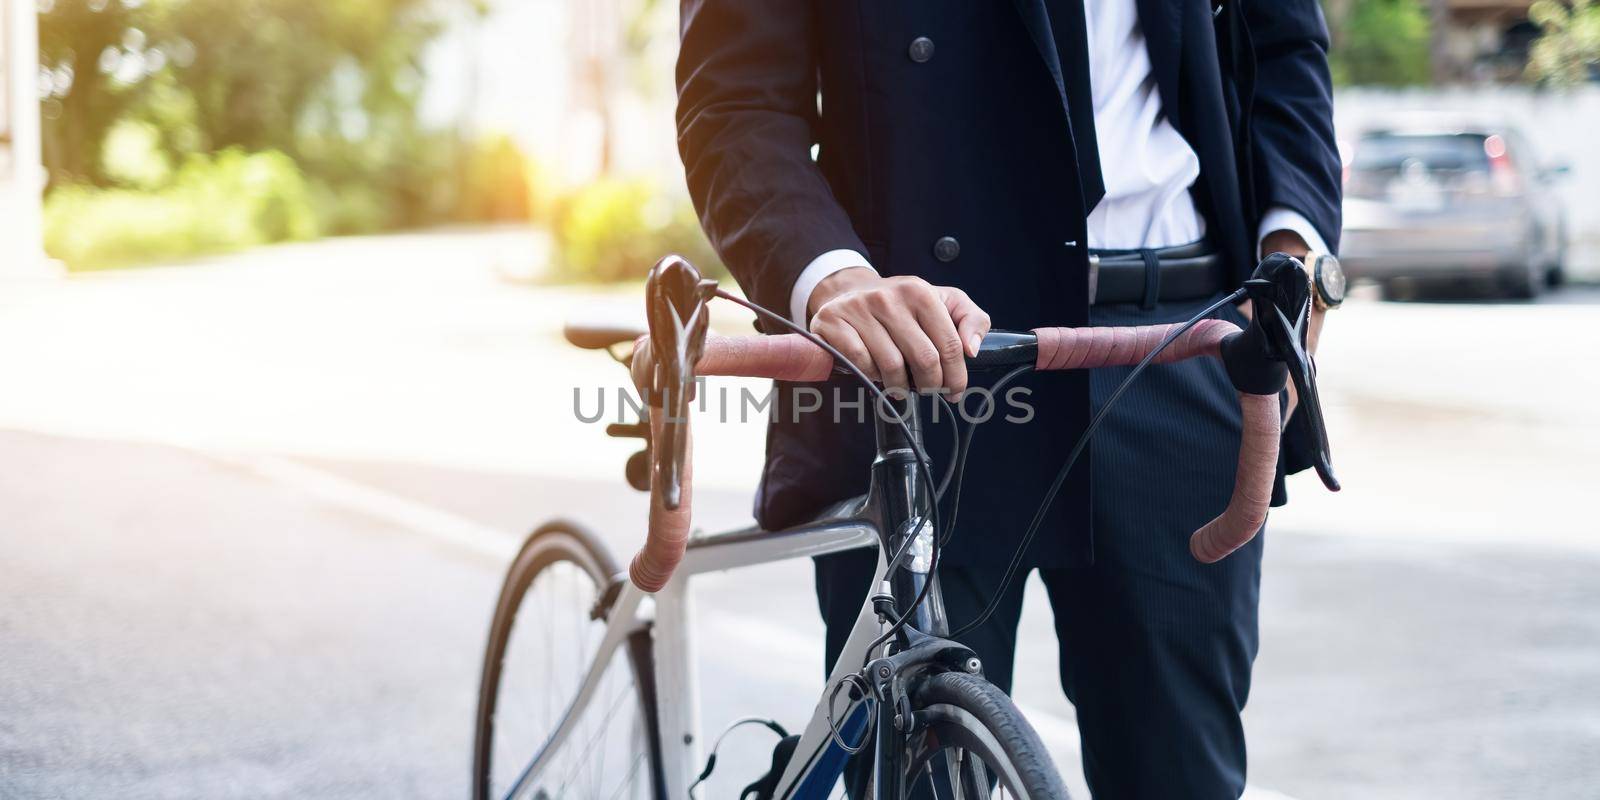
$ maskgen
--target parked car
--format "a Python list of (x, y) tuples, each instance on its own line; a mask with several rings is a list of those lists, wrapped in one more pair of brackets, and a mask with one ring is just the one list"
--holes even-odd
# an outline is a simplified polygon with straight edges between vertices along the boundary
[(1543, 165), (1523, 136), (1512, 127), (1430, 116), (1389, 121), (1363, 131), (1345, 160), (1345, 226), (1340, 258), (1349, 279), (1377, 279), (1389, 295), (1402, 280), (1413, 284), (1470, 279), (1488, 282), (1510, 295), (1528, 299), (1562, 280), (1567, 241), (1565, 212), (1550, 186), (1567, 169)]

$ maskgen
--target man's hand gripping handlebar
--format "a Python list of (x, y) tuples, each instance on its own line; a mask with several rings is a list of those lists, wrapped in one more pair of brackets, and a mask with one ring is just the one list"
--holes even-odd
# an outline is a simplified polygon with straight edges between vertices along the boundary
[[(733, 338), (707, 335), (706, 304), (717, 288), (680, 257), (668, 255), (651, 270), (646, 289), (650, 333), (636, 344), (632, 364), (633, 381), (650, 408), (652, 438), (651, 513), (647, 541), (630, 565), (630, 579), (642, 590), (654, 593), (667, 583), (686, 550), (690, 527), (692, 464), (687, 412), (696, 376), (721, 375), (808, 382), (825, 380), (837, 369), (830, 354), (798, 334)], [(1281, 425), (1279, 392), (1293, 379), (1300, 401), (1299, 413), (1309, 415), (1317, 456), (1315, 467), (1327, 488), (1337, 491), (1315, 380), (1315, 368), (1303, 347), (1310, 302), (1305, 270), (1299, 261), (1279, 253), (1265, 259), (1240, 291), (1253, 302), (1253, 317), (1246, 330), (1226, 321), (1205, 318), (1173, 340), (1154, 360), (1160, 364), (1201, 356), (1219, 357), (1239, 395), (1243, 424), (1234, 490), (1226, 509), (1191, 536), (1190, 551), (1201, 562), (1214, 563), (1250, 541), (1265, 523), (1277, 469)], [(1038, 371), (1136, 365), (1183, 324), (1133, 327), (1039, 328), (1029, 333), (993, 332), (970, 365), (984, 367), (1029, 363)]]

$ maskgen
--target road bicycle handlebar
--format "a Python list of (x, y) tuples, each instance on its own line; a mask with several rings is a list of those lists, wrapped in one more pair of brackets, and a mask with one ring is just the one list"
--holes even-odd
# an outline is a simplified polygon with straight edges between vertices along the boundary
[[(654, 268), (647, 291), (652, 333), (637, 340), (631, 367), (634, 382), (649, 405), (653, 447), (658, 448), (651, 480), (652, 500), (647, 540), (630, 565), (630, 579), (642, 590), (653, 593), (664, 586), (683, 557), (689, 538), (691, 479), (688, 403), (696, 376), (735, 376), (805, 382), (825, 381), (837, 369), (829, 352), (798, 334), (735, 338), (706, 335), (704, 304), (714, 294), (715, 283), (702, 279), (686, 261), (671, 255)], [(1251, 323), (1245, 331), (1225, 320), (1203, 319), (1180, 333), (1152, 361), (1163, 364), (1207, 355), (1222, 361), (1238, 393), (1243, 423), (1234, 488), (1226, 509), (1190, 537), (1190, 553), (1199, 561), (1212, 564), (1250, 541), (1265, 523), (1276, 475), (1282, 422), (1278, 394), (1293, 377), (1304, 412), (1311, 415), (1320, 448), (1318, 470), (1330, 490), (1339, 488), (1331, 473), (1312, 367), (1301, 346), (1308, 298), (1303, 266), (1286, 256), (1274, 256), (1265, 261), (1245, 288), (1255, 305)], [(1167, 324), (1135, 327), (1040, 328), (1028, 333), (992, 332), (969, 364), (976, 368), (1028, 364), (1041, 371), (1136, 365), (1184, 325)], [(666, 358), (653, 352), (667, 341)], [(1293, 324), (1282, 311), (1286, 306), (1297, 319)]]
[[(1238, 392), (1244, 422), (1234, 492), (1226, 510), (1191, 536), (1190, 551), (1201, 562), (1213, 563), (1247, 543), (1265, 523), (1277, 467), (1280, 419), (1277, 395)], [(796, 334), (754, 337), (707, 336), (694, 375), (760, 378), (798, 382), (825, 381), (834, 371), (834, 360), (824, 349)], [(1037, 370), (1063, 370), (1135, 365), (1179, 325), (1172, 324), (1133, 327), (1043, 328), (1031, 332), (1037, 347), (1033, 365)], [(635, 584), (651, 592), (665, 584), (680, 559), (688, 538), (689, 472), (683, 473), (683, 495), (677, 510), (653, 504), (650, 535), (631, 568)], [(1220, 357), (1222, 341), (1241, 330), (1229, 321), (1207, 319), (1185, 332), (1155, 359), (1155, 363), (1169, 363), (1201, 356)], [(644, 336), (635, 344), (635, 377), (642, 378), (653, 368), (650, 337)], [(653, 433), (667, 422), (652, 412)], [(687, 427), (687, 420), (675, 420), (671, 424)]]
[[(1167, 335), (1183, 326), (1177, 323), (1132, 327), (1039, 328), (1029, 332), (994, 331), (986, 336), (977, 356), (966, 358), (969, 370), (1030, 364), (1039, 370), (1063, 370), (1132, 365), (1154, 350)], [(829, 352), (798, 334), (745, 337), (726, 337), (707, 334), (693, 372), (698, 376), (751, 377), (797, 382), (815, 382), (825, 380), (838, 371)], [(1237, 325), (1221, 320), (1207, 318), (1186, 332), (1154, 358), (1154, 363), (1169, 363), (1201, 355), (1220, 356), (1220, 342), (1229, 334), (1241, 332)], [(650, 343), (648, 334), (637, 341), (636, 347)]]

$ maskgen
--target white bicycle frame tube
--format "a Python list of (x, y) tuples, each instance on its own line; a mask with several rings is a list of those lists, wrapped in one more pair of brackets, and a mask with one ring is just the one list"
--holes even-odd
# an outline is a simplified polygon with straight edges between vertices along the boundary
[[(694, 539), (669, 585), (654, 595), (654, 659), (663, 774), (667, 798), (685, 798), (702, 764), (698, 680), (690, 622), (692, 609), (691, 578), (696, 574), (819, 555), (878, 545), (878, 532), (866, 522), (846, 521), (777, 532), (750, 529)], [(776, 798), (796, 798), (812, 796), (805, 781), (824, 753), (835, 747), (830, 724), (841, 724), (863, 701), (834, 708), (833, 723), (829, 720), (829, 688), (845, 674), (857, 672), (866, 659), (868, 646), (882, 631), (869, 597), (863, 608), (779, 785)], [(532, 796), (540, 770), (568, 738), (587, 707), (606, 668), (630, 634), (652, 623), (644, 601), (647, 596), (630, 582), (625, 584), (610, 612), (606, 631), (574, 700), (544, 748), (524, 772), (507, 796), (520, 800)], [(880, 551), (878, 575), (886, 566)], [(830, 779), (822, 795), (833, 787)]]

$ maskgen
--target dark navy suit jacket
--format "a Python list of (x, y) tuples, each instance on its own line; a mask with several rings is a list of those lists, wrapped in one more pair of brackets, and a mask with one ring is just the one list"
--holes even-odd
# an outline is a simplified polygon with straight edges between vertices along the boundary
[[(688, 186), (710, 239), (750, 298), (771, 309), (786, 311), (797, 276), (815, 256), (834, 249), (857, 249), (886, 275), (918, 275), (935, 284), (960, 286), (990, 314), (996, 329), (1085, 324), (1087, 317), (1086, 206), (1072, 131), (1071, 81), (1084, 81), (1082, 53), (1061, 53), (1048, 20), (1074, 10), (1054, 0), (682, 0), (678, 132)], [(1254, 264), (1256, 227), (1265, 208), (1281, 205), (1303, 214), (1334, 248), (1340, 229), (1340, 166), (1333, 137), (1326, 27), (1317, 0), (1137, 0), (1164, 109), (1199, 157), (1202, 175), (1192, 192), (1235, 282), (1246, 278)], [(1029, 385), (1038, 417), (1028, 425), (990, 425), (977, 436), (963, 502), (982, 504), (983, 514), (965, 515), (985, 535), (956, 537), (957, 557), (1005, 559), (1061, 459), (1088, 420), (1088, 388), (1083, 374), (1034, 375)], [(817, 413), (793, 417), (781, 395), (768, 439), (768, 462), (756, 503), (757, 519), (768, 528), (796, 524), (830, 502), (864, 491), (872, 445), (871, 430)], [(1087, 470), (1079, 470), (1053, 508), (1053, 524), (1079, 530), (1089, 527)], [(936, 259), (933, 243), (946, 236), (959, 240), (958, 258)], [(932, 58), (912, 59), (909, 44), (921, 36), (934, 43)], [(1034, 552), (1041, 564), (1071, 559), (1044, 542)], [(944, 439), (936, 430), (928, 440), (938, 459)], [(1114, 142), (1101, 146), (1114, 159)]]

